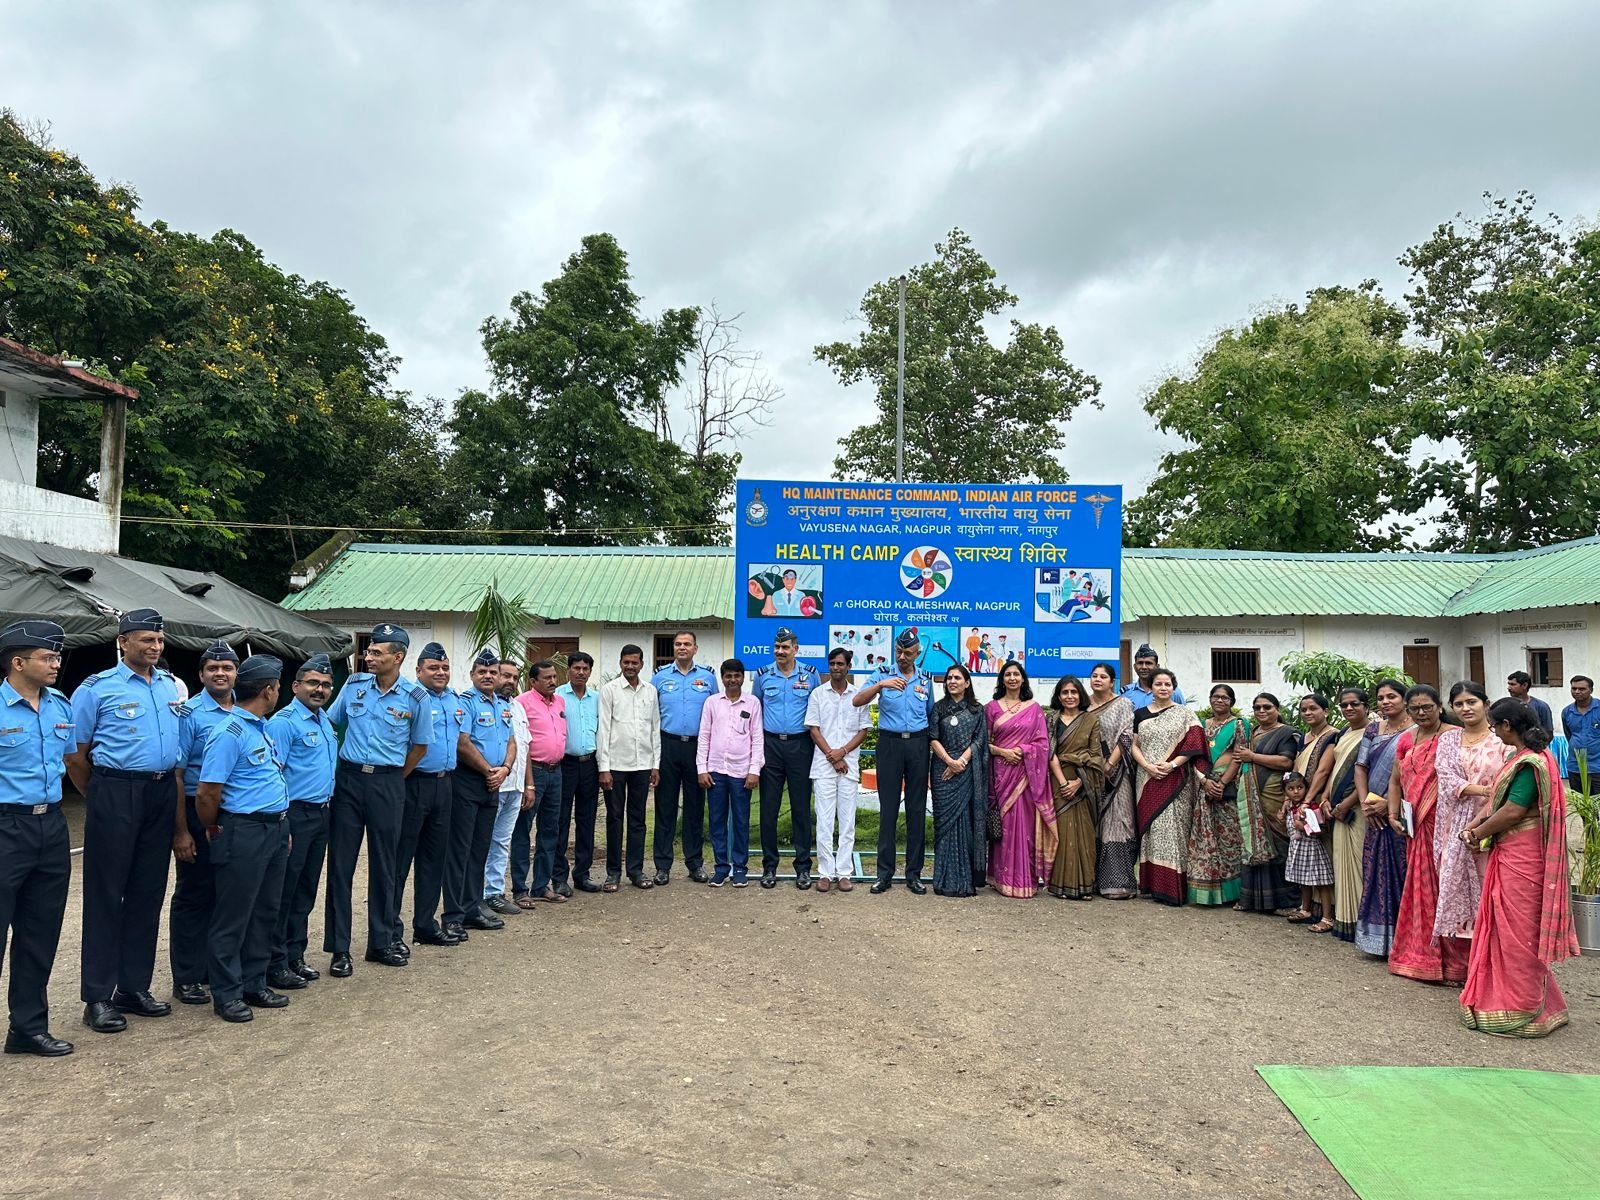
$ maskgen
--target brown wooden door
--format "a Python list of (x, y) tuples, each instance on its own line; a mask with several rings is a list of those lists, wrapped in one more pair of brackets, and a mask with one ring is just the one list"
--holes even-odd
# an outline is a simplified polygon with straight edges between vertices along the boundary
[(1403, 646), (1403, 660), (1402, 667), (1405, 673), (1420, 684), (1428, 684), (1437, 689), (1440, 685), (1439, 652), (1438, 646), (1426, 645)]
[(1119, 687), (1126, 685), (1132, 681), (1132, 645), (1130, 640), (1121, 638), (1119, 649), (1119, 664), (1120, 676), (1116, 682)]
[(566, 637), (552, 637), (548, 638), (529, 638), (526, 643), (527, 665), (545, 659), (553, 659), (557, 669), (558, 685), (566, 682), (567, 676), (566, 664), (569, 655), (580, 648), (579, 639)]
[(1468, 648), (1468, 676), (1470, 680), (1486, 687), (1485, 671), (1484, 650), (1483, 646), (1473, 646)]

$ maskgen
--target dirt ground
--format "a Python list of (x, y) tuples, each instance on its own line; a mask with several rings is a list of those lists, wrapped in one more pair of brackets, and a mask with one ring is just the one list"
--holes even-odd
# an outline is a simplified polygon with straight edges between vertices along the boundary
[[(1455, 992), (1397, 980), (1353, 948), (1274, 919), (1132, 902), (915, 898), (899, 887), (887, 896), (705, 888), (677, 876), (668, 889), (589, 896), (520, 916), (456, 949), (420, 948), (403, 971), (360, 962), (351, 980), (322, 979), (247, 1026), (224, 1025), (206, 1008), (187, 1008), (108, 1037), (84, 1029), (76, 999), (80, 898), (75, 884), (53, 989), (53, 1030), (79, 1046), (66, 1060), (0, 1059), (6, 1151), (0, 1159), (0, 1196), (691, 1197), (769, 1189), (796, 1197), (982, 1196), (1327, 1198), (1353, 1195), (1253, 1070), (1258, 1063), (1459, 1064), (1584, 1071), (1600, 1060), (1600, 964), (1584, 958), (1558, 968), (1575, 1021), (1543, 1043), (1498, 1040), (1459, 1029)], [(168, 994), (163, 943), (155, 990)]]

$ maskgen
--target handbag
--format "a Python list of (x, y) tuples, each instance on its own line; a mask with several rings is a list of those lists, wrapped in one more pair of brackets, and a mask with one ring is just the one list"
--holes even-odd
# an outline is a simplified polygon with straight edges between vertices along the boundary
[(991, 805), (986, 808), (985, 818), (986, 822), (986, 832), (989, 842), (997, 842), (1001, 839), (1003, 832), (1003, 820), (1001, 812), (998, 807)]

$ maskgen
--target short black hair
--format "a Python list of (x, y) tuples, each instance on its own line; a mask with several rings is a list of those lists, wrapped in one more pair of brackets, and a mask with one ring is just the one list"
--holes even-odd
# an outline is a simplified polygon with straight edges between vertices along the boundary
[(1594, 681), (1590, 677), (1583, 675), (1575, 675), (1570, 678), (1569, 685), (1572, 683), (1582, 682), (1587, 683), (1592, 690), (1594, 686)]
[(619, 660), (632, 655), (637, 656), (643, 659), (644, 655), (643, 649), (638, 645), (629, 643), (623, 646), (619, 654)]
[(748, 674), (745, 665), (741, 659), (735, 658), (724, 659), (719, 670), (719, 675), (725, 673), (732, 671), (736, 671), (742, 674)]
[(853, 663), (853, 654), (848, 648), (842, 647), (836, 647), (830, 651), (827, 657), (827, 661), (831, 663), (835, 657), (843, 657), (847, 664)]
[(1507, 677), (1508, 683), (1516, 683), (1522, 686), (1531, 687), (1532, 683), (1532, 677), (1527, 671), (1521, 670), (1510, 672)]
[(593, 668), (595, 661), (593, 657), (585, 651), (572, 651), (567, 657), (569, 666), (576, 663), (583, 663)]
[(532, 663), (528, 668), (528, 677), (530, 681), (537, 680), (546, 668), (554, 672), (557, 668), (553, 660), (546, 658)]

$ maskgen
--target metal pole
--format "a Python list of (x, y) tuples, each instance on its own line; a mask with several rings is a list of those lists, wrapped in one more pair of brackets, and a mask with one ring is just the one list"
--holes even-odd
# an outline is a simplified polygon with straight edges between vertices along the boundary
[(896, 482), (904, 482), (904, 415), (905, 327), (905, 312), (907, 277), (903, 273), (898, 280), (898, 343), (896, 388), (897, 396), (896, 440)]

